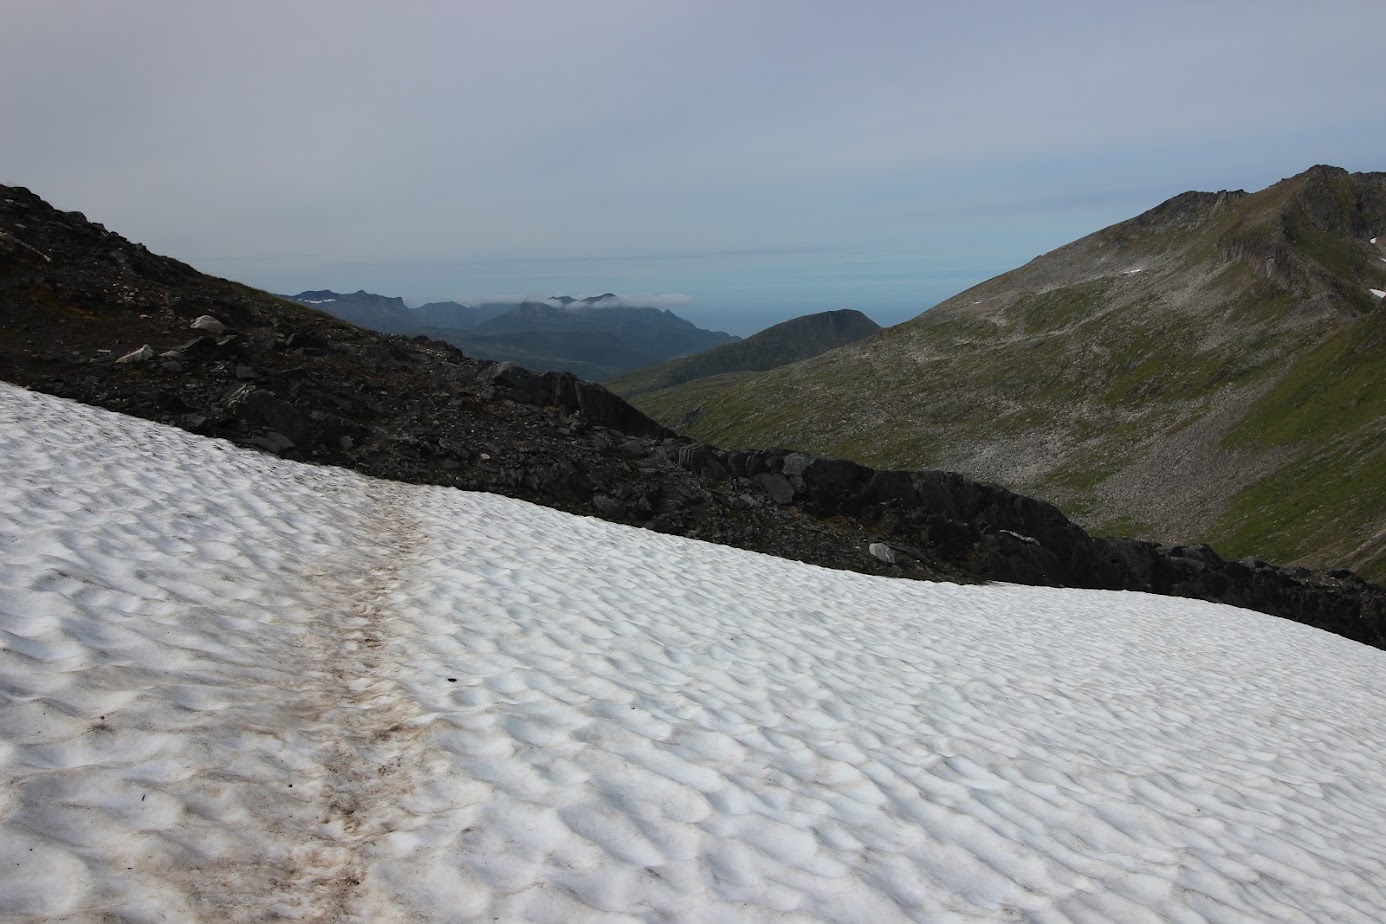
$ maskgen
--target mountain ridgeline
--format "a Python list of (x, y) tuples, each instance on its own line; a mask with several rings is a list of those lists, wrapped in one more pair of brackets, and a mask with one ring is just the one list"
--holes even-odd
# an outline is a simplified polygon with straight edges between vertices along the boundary
[[(686, 422), (689, 396), (694, 396), (695, 407), (716, 391), (728, 386), (744, 374), (766, 371), (818, 355), (841, 346), (862, 340), (880, 331), (879, 325), (857, 310), (844, 309), (803, 316), (780, 323), (740, 341), (722, 345), (694, 355), (682, 357), (612, 378), (603, 384), (647, 412), (675, 420), (674, 427)], [(697, 387), (680, 389), (675, 386), (698, 381)]]
[(581, 299), (561, 295), (542, 302), (462, 304), (450, 301), (429, 303), (411, 310), (402, 300), (360, 291), (349, 294), (316, 289), (283, 298), (319, 309), (347, 321), (382, 332), (429, 336), (459, 346), (476, 358), (515, 362), (533, 369), (572, 372), (591, 381), (737, 340), (733, 335), (699, 328), (668, 310), (628, 305), (612, 292)]
[(678, 414), (692, 436), (726, 447), (791, 446), (887, 468), (943, 468), (1052, 500), (1097, 531), (1174, 542), (1207, 541), (1230, 556), (1258, 555), (1315, 566), (1346, 566), (1386, 578), (1386, 186), (1386, 175), (1320, 166), (1258, 192), (1184, 193), (1134, 218), (1080, 239), (953, 297), (905, 324), (812, 359), (739, 380)]
[(730, 343), (613, 378), (604, 384), (617, 393), (627, 397), (655, 392), (692, 380), (729, 373), (765, 371), (815, 356), (837, 347), (864, 339), (882, 330), (877, 324), (858, 310), (845, 309), (801, 316), (775, 325), (738, 342)]

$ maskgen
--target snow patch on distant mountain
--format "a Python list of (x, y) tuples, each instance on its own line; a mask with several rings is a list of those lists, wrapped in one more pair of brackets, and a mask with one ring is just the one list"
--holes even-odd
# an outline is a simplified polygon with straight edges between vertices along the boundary
[(694, 299), (690, 296), (679, 293), (638, 293), (623, 295), (608, 292), (592, 296), (555, 296), (542, 300), (548, 303), (571, 308), (598, 308), (621, 307), (633, 308), (648, 307), (667, 309), (685, 307), (694, 303)]

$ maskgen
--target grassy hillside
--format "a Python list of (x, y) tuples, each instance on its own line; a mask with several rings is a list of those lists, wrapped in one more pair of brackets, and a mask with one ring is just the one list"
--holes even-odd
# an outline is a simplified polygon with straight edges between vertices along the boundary
[(662, 403), (689, 420), (689, 435), (725, 446), (787, 445), (889, 467), (953, 469), (1055, 501), (1092, 528), (1170, 541), (1210, 540), (1224, 553), (1351, 567), (1386, 578), (1386, 361), (1383, 357), (1383, 304), (1369, 289), (1386, 289), (1386, 250), (1368, 239), (1386, 233), (1386, 176), (1317, 168), (1257, 193), (1188, 193), (969, 290), (904, 325), (807, 361), (729, 383), (698, 401), (690, 393), (662, 395)]
[(649, 416), (677, 430), (686, 431), (692, 428), (701, 409), (720, 394), (756, 376), (757, 372), (730, 372), (695, 379), (678, 386), (630, 396), (628, 400)]

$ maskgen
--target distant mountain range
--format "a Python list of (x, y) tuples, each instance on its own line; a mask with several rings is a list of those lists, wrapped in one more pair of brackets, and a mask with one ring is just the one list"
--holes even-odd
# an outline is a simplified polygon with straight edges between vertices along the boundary
[(727, 447), (787, 445), (891, 468), (945, 468), (1052, 500), (1097, 530), (1173, 542), (1210, 541), (1224, 554), (1353, 567), (1379, 579), (1386, 576), (1386, 177), (1320, 166), (1258, 192), (1189, 192), (966, 291), (902, 325), (806, 361), (740, 379), (700, 400), (665, 394), (663, 407), (646, 402), (645, 409), (669, 421), (689, 421), (689, 435)]
[(429, 303), (411, 310), (402, 300), (365, 292), (339, 293), (329, 290), (311, 290), (283, 297), (321, 310), (355, 324), (388, 333), (423, 334), (455, 344), (477, 358), (516, 362), (531, 369), (573, 372), (593, 381), (739, 339), (730, 334), (702, 329), (668, 310), (630, 306), (613, 292), (589, 297), (556, 296), (543, 302), (462, 304), (450, 301)]
[(658, 417), (677, 429), (689, 423), (692, 415), (709, 397), (730, 386), (739, 378), (819, 355), (829, 350), (864, 339), (880, 331), (880, 326), (858, 310), (845, 309), (802, 316), (780, 323), (738, 342), (724, 344), (694, 355), (679, 358), (609, 379), (604, 384), (646, 412)]

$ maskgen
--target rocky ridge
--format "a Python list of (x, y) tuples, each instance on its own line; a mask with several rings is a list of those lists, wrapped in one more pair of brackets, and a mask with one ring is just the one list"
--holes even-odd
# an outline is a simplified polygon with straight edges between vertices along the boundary
[(680, 357), (607, 380), (603, 384), (629, 400), (648, 393), (654, 393), (690, 381), (729, 373), (764, 371), (817, 355), (837, 347), (865, 339), (882, 328), (858, 310), (842, 309), (801, 316), (779, 323), (739, 341), (720, 345), (692, 355)]
[(782, 450), (731, 453), (672, 434), (605, 389), (565, 373), (533, 373), (512, 364), (474, 360), (440, 340), (374, 333), (151, 253), (73, 212), (59, 212), (24, 188), (0, 189), (0, 379), (304, 461), (345, 466), (379, 477), (501, 493), (557, 508), (831, 567), (900, 577), (984, 580), (1150, 591), (1219, 600), (1304, 622), (1386, 648), (1386, 590), (1347, 573), (1278, 568), (1258, 561), (1225, 562), (1206, 548), (1092, 538), (1051, 505), (949, 473), (888, 471)]

